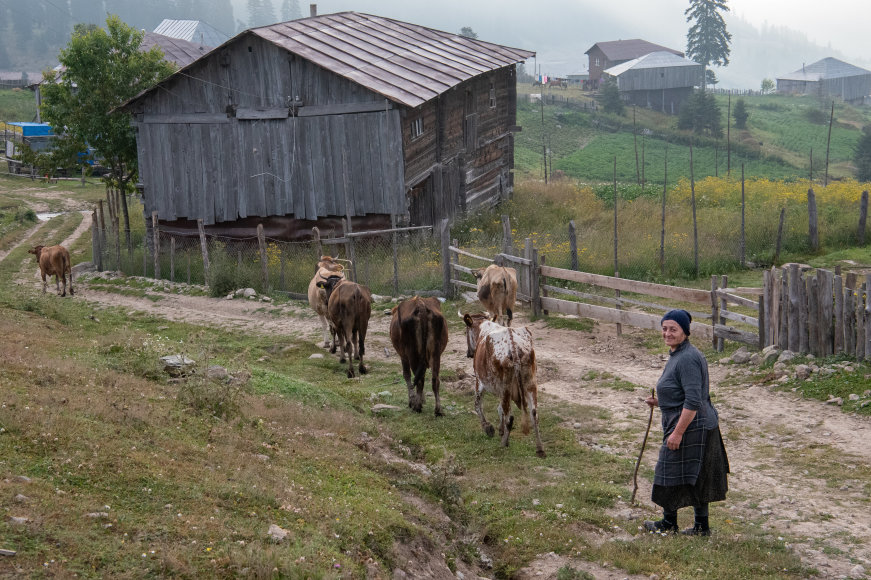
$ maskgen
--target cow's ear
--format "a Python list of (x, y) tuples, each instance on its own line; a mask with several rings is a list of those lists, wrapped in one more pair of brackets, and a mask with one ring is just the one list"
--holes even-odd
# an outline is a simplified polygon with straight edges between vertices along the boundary
[(482, 269), (477, 269), (479, 270), (475, 270), (472, 272), (475, 278), (477, 279), (481, 279), (483, 275), (483, 273)]
[(473, 325), (473, 321), (471, 316), (468, 312), (463, 316), (463, 320), (466, 325), (466, 326), (471, 328)]
[(323, 281), (319, 281), (315, 283), (318, 288), (325, 289), (326, 287), (326, 283)]

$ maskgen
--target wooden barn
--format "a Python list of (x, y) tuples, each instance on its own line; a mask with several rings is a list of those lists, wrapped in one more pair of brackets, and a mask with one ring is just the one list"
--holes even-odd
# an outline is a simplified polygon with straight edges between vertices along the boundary
[(601, 81), (602, 73), (607, 69), (654, 52), (665, 51), (681, 57), (686, 56), (682, 52), (665, 47), (640, 39), (623, 40), (598, 42), (585, 52), (589, 59), (588, 69), (589, 73), (589, 82), (593, 87), (597, 87)]
[(695, 87), (701, 84), (703, 72), (702, 65), (669, 52), (661, 51), (648, 54), (605, 70), (603, 76), (610, 76), (615, 78), (622, 98), (628, 103), (657, 110), (670, 114), (677, 114), (681, 106), (692, 94)]
[(231, 38), (205, 22), (196, 20), (165, 19), (152, 31), (157, 34), (172, 38), (181, 39), (186, 41), (211, 47), (219, 46)]
[(839, 97), (843, 101), (861, 105), (871, 96), (871, 71), (866, 70), (834, 58), (829, 57), (777, 78), (777, 92), (788, 94), (807, 94), (821, 96)]
[(355, 229), (382, 228), (395, 216), (401, 224), (423, 225), (508, 198), (513, 189), (513, 133), (516, 129), (516, 64), (534, 55), (531, 51), (510, 48), (373, 15), (346, 12), (306, 18), (247, 30), (126, 104), (136, 128), (146, 215), (157, 212), (164, 231), (191, 230), (200, 218), (212, 234), (249, 236), (259, 222), (273, 239), (292, 239), (309, 235), (313, 225), (334, 225), (346, 217)]

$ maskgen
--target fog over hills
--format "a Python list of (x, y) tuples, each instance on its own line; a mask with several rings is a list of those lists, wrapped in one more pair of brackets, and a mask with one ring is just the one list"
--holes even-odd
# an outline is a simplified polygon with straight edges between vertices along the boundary
[[(526, 66), (529, 73), (538, 65), (542, 73), (558, 76), (583, 72), (587, 67), (586, 50), (599, 41), (640, 38), (685, 52), (688, 25), (684, 15), (689, 0), (622, 0), (604, 4), (586, 0), (547, 0), (543, 2), (512, 0), (443, 0), (431, 3), (400, 0), (322, 0), (316, 4), (320, 14), (344, 11), (356, 11), (388, 17), (450, 32), (458, 32), (463, 26), (471, 27), (481, 40), (537, 51), (537, 58)], [(739, 7), (726, 14), (727, 29), (733, 36), (730, 66), (715, 71), (723, 88), (758, 89), (763, 78), (772, 78), (793, 71), (822, 58), (831, 56), (871, 70), (871, 46), (845, 29), (844, 34), (830, 40), (827, 47), (811, 41), (807, 33), (790, 28), (780, 22), (769, 24), (757, 17), (758, 24), (750, 21), (755, 4), (741, 1)], [(862, 18), (859, 14), (838, 14), (838, 3), (851, 0), (830, 0), (830, 6), (819, 14), (821, 19), (840, 19), (846, 28), (851, 21)], [(246, 0), (233, 0), (236, 20), (247, 21)], [(799, 11), (801, 4), (782, 0), (767, 0), (769, 13), (772, 5), (783, 4), (783, 11)], [(309, 16), (309, 2), (298, 1), (303, 16)], [(272, 0), (277, 17), (284, 0)], [(812, 30), (815, 39), (820, 39), (824, 26)], [(857, 8), (863, 12), (871, 12), (869, 8)]]

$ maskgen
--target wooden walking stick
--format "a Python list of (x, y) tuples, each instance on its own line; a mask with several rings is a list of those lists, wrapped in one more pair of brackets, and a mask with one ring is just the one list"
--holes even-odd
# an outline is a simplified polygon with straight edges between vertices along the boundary
[[(634, 504), (636, 495), (638, 488), (637, 477), (643, 453), (645, 448), (652, 422), (654, 406), (650, 406), (650, 413), (647, 427), (636, 464), (633, 477), (633, 492), (630, 500), (630, 504)], [(655, 389), (651, 389), (651, 396), (655, 397)]]

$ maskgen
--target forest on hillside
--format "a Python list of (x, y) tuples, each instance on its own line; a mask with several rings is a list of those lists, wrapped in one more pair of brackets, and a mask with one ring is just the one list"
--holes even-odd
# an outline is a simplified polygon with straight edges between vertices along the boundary
[(204, 20), (211, 26), (230, 37), (247, 28), (301, 17), (299, 0), (247, 0), (246, 12), (234, 14), (231, 0), (149, 0), (145, 2), (133, 0), (46, 0), (31, 2), (0, 2), (0, 70), (23, 71), (40, 71), (56, 62), (58, 51), (67, 45), (75, 24), (95, 24), (103, 27), (108, 13), (118, 15), (123, 21), (135, 28), (151, 31), (165, 19), (179, 19)]

